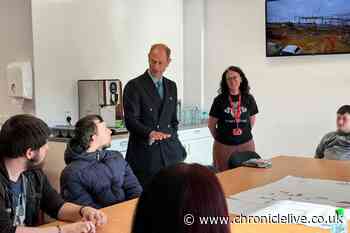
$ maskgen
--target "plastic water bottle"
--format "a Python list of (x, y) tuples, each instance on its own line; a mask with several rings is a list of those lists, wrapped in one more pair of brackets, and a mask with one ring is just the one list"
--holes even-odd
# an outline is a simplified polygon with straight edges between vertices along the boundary
[(209, 116), (208, 112), (204, 111), (203, 111), (201, 115), (201, 122), (202, 124), (206, 124), (208, 121)]
[(344, 208), (339, 208), (335, 210), (337, 218), (336, 219), (336, 223), (333, 223), (331, 226), (331, 233), (347, 233), (348, 231), (347, 220), (345, 214)]

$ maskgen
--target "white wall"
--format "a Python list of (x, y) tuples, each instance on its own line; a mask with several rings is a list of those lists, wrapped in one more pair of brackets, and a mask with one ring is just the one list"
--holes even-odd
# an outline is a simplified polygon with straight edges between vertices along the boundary
[(205, 25), (205, 0), (185, 0), (183, 5), (184, 11), (183, 9), (184, 34), (183, 32), (184, 40), (184, 91), (183, 106), (198, 106), (203, 108), (204, 98), (204, 65)]
[(346, 55), (317, 56), (278, 58), (266, 59), (265, 54), (265, 12), (264, 1), (258, 0), (240, 1), (224, 0), (207, 0), (206, 35), (205, 106), (210, 106), (215, 95), (223, 70), (232, 64), (240, 66), (245, 72), (251, 84), (252, 92), (256, 98), (260, 110), (254, 132), (258, 152), (267, 157), (280, 154), (293, 155), (313, 155), (316, 146), (322, 136), (335, 128), (335, 112), (341, 104), (349, 104), (350, 76), (349, 62), (350, 56)]
[(51, 124), (64, 123), (65, 111), (72, 111), (74, 123), (78, 118), (77, 79), (120, 78), (124, 84), (129, 80), (144, 72), (147, 67), (147, 54), (152, 43), (162, 42), (168, 44), (172, 51), (172, 62), (165, 75), (177, 83), (179, 91), (179, 98), (182, 98), (183, 88), (183, 42), (182, 1), (176, 0), (164, 0), (160, 1), (146, 0), (135, 0), (131, 1), (123, 0), (77, 0), (73, 1), (43, 0), (32, 0), (34, 51), (34, 57), (36, 77), (36, 114)]
[(25, 101), (24, 105), (16, 105), (8, 96), (6, 76), (6, 67), (8, 63), (16, 61), (32, 60), (33, 52), (31, 18), (31, 6), (29, 0), (1, 0), (0, 3), (0, 74), (0, 124), (10, 116), (20, 113), (33, 113), (33, 101)]
[[(76, 80), (83, 78), (117, 77), (122, 79), (124, 83), (129, 79), (143, 72), (147, 63), (147, 54), (150, 44), (161, 41), (169, 44), (173, 51), (173, 61), (166, 74), (178, 83), (180, 96), (185, 82), (185, 99), (190, 104), (202, 102), (205, 108), (209, 108), (216, 93), (223, 70), (231, 64), (241, 66), (246, 73), (260, 109), (254, 133), (258, 152), (267, 157), (278, 154), (301, 155), (312, 155), (316, 145), (324, 134), (335, 127), (335, 112), (340, 105), (347, 103), (350, 83), (349, 55), (295, 57), (266, 59), (265, 54), (265, 30), (264, 1), (258, 0), (240, 1), (222, 0), (204, 0), (205, 12), (194, 6), (201, 6), (200, 1), (193, 0), (186, 2), (171, 0), (159, 1), (91, 0), (60, 1), (56, 0), (33, 0), (32, 4), (35, 66), (36, 76), (36, 104), (37, 114), (52, 124), (64, 122), (64, 113), (67, 109), (73, 112), (73, 121), (77, 118), (77, 99)], [(197, 80), (196, 72), (204, 67), (204, 72), (200, 99), (196, 82), (190, 82), (192, 78)], [(199, 37), (200, 30), (195, 26), (201, 24), (203, 19), (206, 37)], [(194, 52), (204, 53), (204, 63), (198, 64), (199, 55)], [(190, 38), (189, 31), (196, 38), (200, 38), (202, 42)], [(204, 39), (205, 44), (204, 51), (199, 48)], [(183, 13), (183, 6), (192, 8), (194, 12), (186, 8)], [(188, 24), (197, 30), (192, 31)], [(184, 42), (186, 51), (182, 52)], [(185, 80), (181, 79), (185, 72)]]

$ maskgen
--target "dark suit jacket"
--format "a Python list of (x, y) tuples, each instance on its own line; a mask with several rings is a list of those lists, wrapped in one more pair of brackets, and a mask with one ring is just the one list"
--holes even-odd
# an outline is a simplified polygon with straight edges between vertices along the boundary
[[(129, 81), (125, 87), (123, 99), (125, 119), (126, 126), (130, 134), (127, 152), (126, 159), (132, 168), (135, 174), (139, 179), (141, 183), (144, 183), (143, 179), (153, 175), (158, 172), (161, 168), (183, 161), (186, 156), (185, 150), (178, 138), (177, 131), (178, 127), (177, 112), (177, 88), (175, 82), (163, 77), (164, 93), (163, 101), (160, 97), (152, 80), (147, 71), (142, 75)], [(149, 143), (149, 133), (154, 130), (171, 134), (171, 138), (161, 141), (156, 142), (151, 145)]]

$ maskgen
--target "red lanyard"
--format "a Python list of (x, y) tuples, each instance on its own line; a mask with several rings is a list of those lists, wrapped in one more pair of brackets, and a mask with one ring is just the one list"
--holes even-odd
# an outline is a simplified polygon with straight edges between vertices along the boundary
[(233, 101), (231, 95), (229, 98), (231, 110), (231, 113), (235, 120), (238, 126), (239, 121), (240, 123), (241, 111), (241, 95), (239, 95), (237, 107), (237, 109), (238, 110), (234, 111), (234, 106)]

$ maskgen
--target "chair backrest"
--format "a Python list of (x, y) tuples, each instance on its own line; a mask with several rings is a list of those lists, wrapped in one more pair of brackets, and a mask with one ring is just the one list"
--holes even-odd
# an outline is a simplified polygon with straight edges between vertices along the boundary
[(242, 152), (236, 152), (232, 153), (229, 159), (228, 163), (229, 169), (237, 168), (238, 167), (242, 166), (242, 163), (250, 159), (258, 159), (262, 158), (255, 152), (251, 151), (244, 151)]

